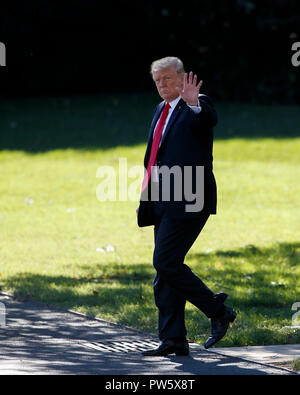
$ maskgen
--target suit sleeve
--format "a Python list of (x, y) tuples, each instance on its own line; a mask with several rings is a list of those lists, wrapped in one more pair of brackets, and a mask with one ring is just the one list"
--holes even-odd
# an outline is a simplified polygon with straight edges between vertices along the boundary
[(214, 126), (217, 124), (218, 120), (217, 114), (214, 108), (213, 103), (209, 96), (202, 94), (204, 95), (199, 95), (199, 99), (198, 97), (200, 108), (201, 106), (201, 110), (197, 116), (202, 122), (204, 122), (210, 126)]

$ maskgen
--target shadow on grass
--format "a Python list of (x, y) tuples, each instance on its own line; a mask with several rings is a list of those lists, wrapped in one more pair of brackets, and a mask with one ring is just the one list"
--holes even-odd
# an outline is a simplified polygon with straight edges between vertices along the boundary
[[(229, 294), (228, 303), (238, 309), (244, 316), (241, 321), (247, 321), (251, 328), (246, 329), (252, 333), (266, 333), (272, 329), (266, 327), (259, 330), (255, 327), (266, 320), (273, 322), (292, 319), (291, 307), (294, 302), (299, 301), (299, 286), (300, 278), (299, 263), (300, 243), (277, 243), (273, 246), (262, 248), (251, 245), (231, 251), (216, 251), (209, 253), (188, 254), (187, 263), (198, 276), (216, 292), (224, 291)], [(148, 263), (143, 263), (132, 265), (112, 264), (85, 265), (84, 274), (78, 277), (60, 274), (56, 275), (48, 275), (26, 272), (22, 272), (8, 278), (2, 278), (3, 289), (11, 289), (18, 298), (33, 299), (70, 309), (83, 311), (91, 316), (113, 317), (117, 322), (134, 326), (141, 329), (155, 332), (157, 316), (157, 312), (154, 302), (152, 287), (154, 268)], [(198, 322), (200, 316), (198, 311), (187, 311), (187, 319), (191, 322)], [(203, 329), (208, 330), (206, 319)]]
[[(86, 274), (78, 276), (60, 274), (56, 275), (51, 274), (47, 275), (27, 272), (23, 272), (9, 278), (2, 282), (5, 288), (13, 291), (14, 296), (20, 300), (35, 300), (69, 309), (82, 311), (92, 317), (97, 316), (105, 316), (124, 324), (130, 324), (142, 328), (156, 327), (156, 313), (152, 295), (152, 285), (154, 270), (149, 264), (123, 265), (111, 263), (106, 265), (84, 265), (84, 270)], [(82, 273), (83, 268), (79, 268)]]
[(223, 290), (232, 296), (233, 300), (236, 304), (251, 307), (258, 307), (260, 306), (269, 308), (280, 307), (287, 307), (289, 310), (293, 303), (299, 299), (300, 270), (299, 269), (300, 243), (293, 243), (284, 242), (277, 243), (269, 247), (257, 247), (252, 244), (236, 250), (217, 251), (206, 254), (202, 253), (190, 254), (188, 258), (193, 264), (200, 277), (211, 283), (218, 291)]
[[(290, 243), (277, 243), (270, 247), (258, 247), (250, 245), (235, 250), (217, 251), (206, 253), (192, 253), (188, 254), (186, 261), (203, 280), (211, 282), (218, 288), (222, 288), (233, 291), (234, 298), (247, 305), (256, 305), (277, 306), (295, 302), (294, 298), (299, 285), (300, 272), (299, 268), (300, 242)], [(19, 295), (46, 298), (79, 306), (85, 297), (89, 298), (93, 303), (101, 297), (109, 301), (111, 306), (117, 301), (128, 299), (128, 303), (137, 302), (141, 299), (143, 285), (151, 287), (155, 271), (150, 263), (142, 263), (133, 265), (108, 263), (109, 264), (97, 264), (80, 266), (80, 273), (84, 271), (86, 275), (73, 276), (63, 275), (48, 275), (25, 272), (19, 273), (6, 279), (2, 277), (2, 283), (5, 288), (14, 289), (15, 293)], [(79, 294), (78, 289), (84, 289), (87, 285), (91, 295)], [(68, 265), (67, 270), (73, 265)], [(249, 294), (253, 290), (253, 295)]]
[[(127, 94), (113, 95), (52, 98), (38, 98), (0, 99), (0, 149), (13, 150), (22, 150), (33, 153), (44, 152), (51, 150), (72, 148), (77, 149), (106, 149), (118, 146), (130, 146), (140, 144), (146, 144), (149, 128), (155, 107), (159, 103), (160, 99), (156, 93), (137, 93)], [(295, 106), (265, 106), (249, 104), (229, 103), (215, 103), (220, 122), (215, 129), (215, 139), (245, 138), (249, 139), (266, 137), (285, 138), (299, 137), (300, 121), (299, 109)]]

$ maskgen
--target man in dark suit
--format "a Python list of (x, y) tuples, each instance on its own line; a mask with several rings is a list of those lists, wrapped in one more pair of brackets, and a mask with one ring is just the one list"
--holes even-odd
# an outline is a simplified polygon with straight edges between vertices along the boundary
[(229, 325), (236, 317), (236, 313), (223, 303), (228, 295), (222, 292), (215, 295), (184, 263), (185, 256), (200, 233), (211, 214), (216, 214), (216, 184), (212, 169), (213, 127), (217, 122), (217, 114), (209, 97), (199, 93), (202, 82), (197, 83), (197, 76), (192, 73), (185, 73), (181, 60), (175, 57), (166, 57), (151, 63), (151, 73), (159, 94), (163, 100), (156, 108), (150, 129), (144, 163), (146, 169), (137, 216), (139, 226), (154, 225), (155, 247), (153, 257), (153, 263), (157, 272), (154, 282), (154, 290), (155, 302), (159, 311), (159, 336), (161, 343), (157, 349), (146, 351), (142, 355), (151, 356), (158, 356), (171, 354), (188, 355), (189, 350), (184, 319), (185, 302), (190, 301), (211, 320), (211, 334), (205, 344), (206, 349), (211, 347), (225, 335)]

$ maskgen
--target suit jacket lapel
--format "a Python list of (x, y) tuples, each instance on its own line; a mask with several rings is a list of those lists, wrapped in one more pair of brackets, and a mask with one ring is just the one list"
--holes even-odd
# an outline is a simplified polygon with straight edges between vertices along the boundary
[(155, 113), (151, 124), (149, 133), (148, 138), (148, 144), (150, 141), (152, 145), (152, 139), (155, 126), (159, 118), (164, 107), (164, 103), (166, 102), (161, 102), (157, 107), (156, 111)]
[(166, 102), (162, 101), (157, 107), (151, 124), (148, 137), (147, 149), (146, 150), (144, 162), (145, 162), (145, 168), (147, 163), (150, 155), (152, 144), (153, 138), (153, 134), (155, 126), (160, 116), (164, 106), (164, 103)]
[(184, 100), (180, 99), (172, 113), (172, 114), (169, 120), (166, 128), (162, 137), (162, 138), (159, 150), (162, 146), (165, 141), (167, 136), (169, 133), (171, 128), (180, 112), (182, 108), (183, 102), (183, 101)]
[[(164, 101), (159, 104), (155, 113), (151, 124), (149, 133), (148, 138), (147, 150), (146, 151), (144, 161), (144, 165), (146, 168), (150, 154), (152, 145), (154, 128), (160, 116), (164, 106)], [(171, 127), (179, 114), (182, 108), (184, 102), (181, 98), (173, 111), (163, 135), (159, 149), (161, 149), (162, 146), (165, 141), (167, 136), (170, 131)]]

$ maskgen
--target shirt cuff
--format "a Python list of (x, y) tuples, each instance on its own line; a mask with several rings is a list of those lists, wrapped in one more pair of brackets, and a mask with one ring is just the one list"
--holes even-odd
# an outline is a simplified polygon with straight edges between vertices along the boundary
[(193, 112), (197, 114), (201, 112), (202, 108), (201, 108), (199, 100), (198, 101), (198, 106), (192, 105), (188, 105), (191, 109)]

